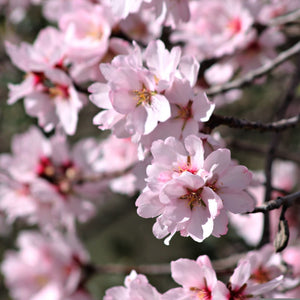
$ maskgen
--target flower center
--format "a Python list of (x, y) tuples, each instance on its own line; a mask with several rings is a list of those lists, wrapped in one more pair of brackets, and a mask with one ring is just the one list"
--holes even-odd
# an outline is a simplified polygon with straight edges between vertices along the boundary
[(197, 299), (206, 300), (211, 300), (211, 292), (207, 287), (203, 289), (198, 288), (194, 287), (191, 287), (190, 290), (191, 291), (196, 293)]
[(234, 18), (228, 22), (227, 27), (232, 34), (236, 34), (239, 33), (242, 27), (242, 23), (240, 18), (238, 17), (236, 17)]
[(182, 173), (186, 171), (187, 171), (195, 175), (196, 173), (197, 175), (198, 169), (197, 167), (192, 165), (191, 161), (191, 157), (189, 156), (187, 156), (187, 162), (185, 163), (181, 163), (178, 165), (176, 170), (173, 171), (177, 172)]
[(134, 90), (133, 93), (136, 97), (137, 102), (136, 106), (138, 106), (144, 103), (149, 104), (150, 106), (151, 102), (152, 96), (156, 94), (156, 92), (149, 91), (144, 85), (143, 88), (140, 90)]
[(257, 270), (255, 270), (251, 276), (251, 279), (257, 282), (258, 283), (265, 283), (271, 280), (271, 279), (267, 271), (260, 266)]
[(192, 111), (192, 107), (193, 101), (192, 103), (191, 99), (185, 107), (182, 107), (176, 104), (176, 106), (178, 109), (178, 115), (174, 118), (176, 119), (180, 119), (184, 120), (183, 126), (182, 126), (181, 130), (185, 130), (184, 129), (186, 125), (187, 121), (193, 117)]
[(206, 207), (206, 205), (201, 196), (202, 192), (202, 188), (196, 190), (192, 190), (187, 188), (187, 193), (179, 197), (179, 199), (187, 200), (190, 208), (192, 210), (195, 205), (199, 205), (205, 207)]
[(250, 295), (245, 295), (244, 290), (246, 289), (247, 285), (246, 283), (242, 285), (239, 289), (233, 290), (232, 289), (230, 281), (227, 286), (230, 291), (230, 295), (229, 300), (246, 300), (250, 298)]
[(52, 161), (47, 157), (42, 157), (36, 169), (36, 173), (42, 178), (46, 180), (55, 187), (60, 194), (65, 195), (72, 193), (72, 185), (78, 177), (78, 169), (74, 166), (72, 162), (69, 161), (58, 166), (54, 165)]
[(101, 26), (100, 28), (96, 26), (92, 26), (94, 27), (89, 31), (88, 31), (86, 35), (89, 37), (90, 37), (95, 40), (101, 40), (102, 36), (103, 36), (103, 32)]
[(68, 88), (67, 86), (59, 85), (55, 85), (57, 86), (51, 87), (49, 89), (49, 93), (51, 98), (61, 97), (62, 98), (67, 99), (69, 97), (69, 93)]

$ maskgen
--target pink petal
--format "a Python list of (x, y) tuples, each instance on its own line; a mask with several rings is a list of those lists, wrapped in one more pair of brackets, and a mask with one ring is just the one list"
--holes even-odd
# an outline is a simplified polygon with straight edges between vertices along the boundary
[(254, 209), (255, 205), (255, 201), (248, 193), (244, 191), (236, 192), (227, 191), (224, 189), (219, 191), (219, 195), (223, 201), (224, 205), (224, 208), (228, 210), (233, 213), (241, 213), (250, 212)]

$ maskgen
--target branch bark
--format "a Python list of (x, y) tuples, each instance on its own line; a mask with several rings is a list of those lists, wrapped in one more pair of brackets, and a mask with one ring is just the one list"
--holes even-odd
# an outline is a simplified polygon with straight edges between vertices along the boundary
[(279, 197), (273, 200), (269, 201), (262, 205), (258, 207), (257, 207), (251, 212), (249, 213), (263, 213), (276, 209), (280, 208), (281, 206), (285, 204), (285, 205), (289, 206), (293, 204), (293, 202), (300, 199), (300, 191), (293, 193), (283, 197)]
[(232, 128), (237, 128), (254, 130), (267, 131), (273, 131), (278, 132), (289, 128), (294, 127), (300, 122), (300, 114), (290, 118), (282, 119), (278, 121), (268, 123), (264, 123), (235, 118), (236, 117), (230, 117), (213, 114), (208, 122), (204, 123), (211, 129), (215, 129), (214, 128), (220, 125), (225, 125)]

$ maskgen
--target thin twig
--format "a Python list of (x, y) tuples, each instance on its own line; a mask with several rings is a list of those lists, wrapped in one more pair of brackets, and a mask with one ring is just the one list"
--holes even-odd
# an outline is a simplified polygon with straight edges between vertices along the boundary
[(286, 119), (282, 119), (278, 121), (268, 123), (264, 123), (235, 118), (236, 117), (230, 117), (213, 114), (210, 119), (206, 124), (209, 128), (213, 129), (220, 125), (225, 125), (232, 128), (249, 129), (253, 130), (268, 131), (280, 131), (296, 126), (300, 121), (300, 114), (296, 116)]
[(288, 14), (271, 19), (268, 23), (269, 26), (274, 26), (281, 25), (293, 22), (299, 19), (300, 17), (300, 9), (298, 9)]
[(243, 77), (232, 81), (231, 82), (209, 88), (206, 92), (207, 96), (212, 96), (229, 91), (229, 90), (241, 88), (250, 83), (255, 79), (263, 76), (270, 72), (275, 68), (289, 59), (296, 54), (300, 52), (300, 41), (293, 46), (287, 50), (280, 53), (275, 59), (256, 69), (250, 72)]
[(300, 199), (300, 191), (293, 193), (283, 197), (279, 197), (273, 200), (269, 201), (258, 207), (257, 207), (251, 212), (249, 213), (263, 213), (276, 209), (280, 208), (283, 204), (287, 204), (285, 205), (290, 206), (295, 201), (299, 199)]
[(125, 175), (129, 172), (135, 167), (136, 163), (132, 164), (126, 168), (125, 169), (112, 172), (101, 173), (94, 175), (81, 177), (77, 179), (76, 178), (77, 183), (92, 182), (99, 182), (103, 180), (109, 180), (117, 178)]
[[(137, 265), (130, 265), (112, 264), (100, 265), (94, 266), (94, 271), (98, 274), (127, 274), (134, 270), (139, 273), (150, 275), (169, 275), (171, 272), (170, 263), (166, 264), (161, 264)], [(212, 261), (212, 265), (216, 272), (223, 274), (229, 272), (231, 273), (240, 259), (246, 255), (246, 253), (242, 253), (240, 254), (234, 254), (227, 258), (219, 259)]]

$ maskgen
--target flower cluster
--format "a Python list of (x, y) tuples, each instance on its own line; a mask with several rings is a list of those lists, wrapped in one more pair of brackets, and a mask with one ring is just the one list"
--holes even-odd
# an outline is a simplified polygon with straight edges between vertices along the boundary
[(132, 173), (127, 174), (126, 169), (137, 161), (137, 146), (130, 141), (122, 140), (117, 140), (113, 137), (101, 143), (91, 138), (79, 141), (71, 150), (64, 134), (57, 134), (48, 140), (42, 134), (36, 127), (31, 127), (26, 133), (15, 136), (12, 145), (12, 154), (0, 154), (0, 163), (1, 181), (0, 208), (5, 214), (9, 223), (21, 218), (32, 224), (38, 223), (41, 227), (54, 227), (62, 225), (72, 230), (75, 220), (86, 221), (96, 213), (96, 205), (104, 201), (106, 191), (109, 185), (113, 191), (126, 194), (133, 194), (138, 188), (138, 180), (141, 170), (136, 166)]
[(47, 299), (55, 300), (76, 299), (87, 300), (91, 299), (80, 287), (80, 283), (83, 278), (82, 266), (88, 263), (88, 258), (87, 254), (77, 239), (73, 236), (63, 236), (57, 233), (47, 237), (37, 232), (26, 231), (21, 233), (17, 242), (20, 251), (11, 251), (7, 252), (3, 263), (1, 267), (2, 271), (5, 276), (7, 285), (10, 289), (13, 297), (18, 300), (23, 300), (34, 299), (38, 300)]
[(228, 220), (226, 212), (241, 213), (252, 211), (254, 207), (254, 201), (245, 190), (248, 186), (252, 177), (251, 172), (245, 167), (234, 163), (231, 159), (229, 149), (220, 148), (213, 150), (205, 151), (204, 144), (209, 142), (206, 136), (199, 137), (191, 135), (184, 139), (184, 144), (172, 137), (168, 137), (165, 141), (159, 140), (154, 142), (151, 149), (153, 157), (152, 164), (147, 167), (147, 185), (137, 200), (138, 214), (143, 217), (158, 217), (153, 228), (154, 235), (160, 239), (169, 234), (171, 235), (164, 242), (168, 244), (171, 237), (179, 230), (182, 236), (190, 236), (199, 243), (212, 234), (217, 237), (226, 233)]
[[(272, 251), (272, 246), (268, 245), (259, 251), (249, 252), (248, 256), (240, 261), (226, 285), (221, 281), (217, 279), (217, 276), (208, 256), (204, 255), (198, 257), (196, 261), (189, 259), (181, 259), (171, 262), (171, 273), (173, 278), (181, 287), (171, 289), (160, 295), (152, 285), (151, 287), (144, 275), (138, 275), (133, 271), (125, 280), (125, 287), (113, 287), (107, 291), (104, 300), (128, 299), (154, 299), (165, 300), (182, 299), (228, 300), (251, 299), (261, 299), (261, 297), (271, 297), (277, 294), (276, 288), (283, 282), (283, 271), (280, 270), (281, 262), (277, 260), (277, 262), (268, 267), (271, 259), (275, 260), (277, 257), (270, 255)], [(127, 298), (127, 295), (131, 295), (131, 298)]]
[[(137, 45), (129, 55), (120, 55), (116, 57), (108, 64), (101, 64), (100, 68), (107, 82), (103, 83), (96, 83), (89, 88), (91, 101), (104, 110), (99, 113), (94, 119), (94, 123), (100, 125), (100, 129), (110, 129), (118, 137), (132, 137), (134, 141), (140, 141), (143, 136), (142, 144), (149, 145), (160, 134), (182, 136), (199, 132), (199, 123), (209, 120), (214, 108), (203, 93), (197, 93), (192, 89), (196, 83), (199, 64), (191, 57), (181, 57), (181, 51), (177, 46), (169, 52), (161, 40), (150, 42), (143, 54)], [(174, 128), (171, 132), (169, 128)]]

